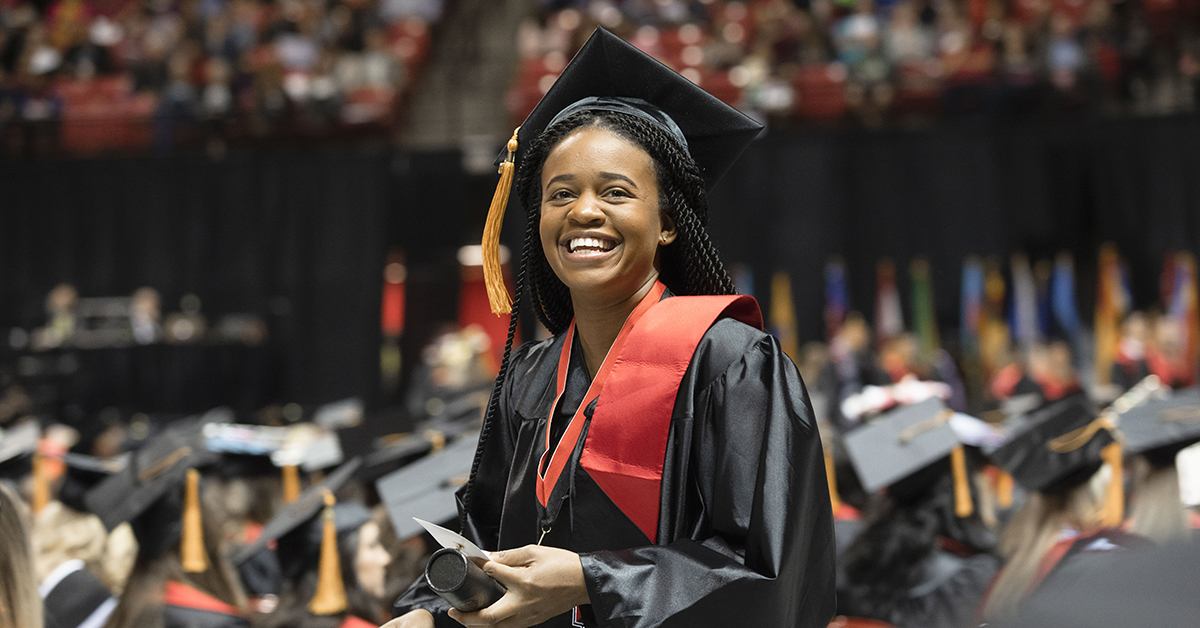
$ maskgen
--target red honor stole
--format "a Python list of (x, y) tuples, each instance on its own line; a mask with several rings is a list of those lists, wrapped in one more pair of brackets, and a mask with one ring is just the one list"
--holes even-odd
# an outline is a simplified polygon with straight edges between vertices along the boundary
[[(616, 506), (654, 543), (657, 539), (661, 483), (672, 412), (680, 384), (700, 340), (717, 319), (728, 316), (760, 329), (763, 321), (757, 303), (752, 297), (735, 295), (661, 298), (666, 286), (658, 282), (628, 317), (555, 449), (551, 449), (549, 423), (546, 430), (546, 450), (541, 461), (536, 485), (538, 501), (544, 509), (579, 440), (585, 421), (584, 410), (604, 392), (597, 402), (579, 463)], [(550, 421), (565, 389), (575, 326), (573, 321), (566, 334), (558, 365), (556, 396)], [(550, 456), (549, 465), (544, 464), (545, 456)]]

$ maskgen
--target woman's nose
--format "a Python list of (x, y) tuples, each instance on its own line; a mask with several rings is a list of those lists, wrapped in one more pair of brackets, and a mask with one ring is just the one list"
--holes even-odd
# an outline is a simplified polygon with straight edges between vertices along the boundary
[(589, 193), (585, 193), (572, 205), (568, 215), (568, 219), (577, 224), (584, 225), (589, 225), (604, 221), (605, 215), (600, 206), (599, 199), (594, 195)]

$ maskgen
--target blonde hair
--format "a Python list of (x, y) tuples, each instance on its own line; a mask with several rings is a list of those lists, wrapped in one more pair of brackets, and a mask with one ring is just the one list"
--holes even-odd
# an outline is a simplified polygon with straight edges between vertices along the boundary
[(61, 502), (53, 501), (34, 517), (35, 525), (31, 532), (36, 578), (37, 582), (41, 582), (55, 569), (67, 561), (74, 559), (82, 560), (90, 572), (100, 575), (107, 533), (99, 518), (95, 514), (78, 512), (64, 506)]
[(1061, 494), (1049, 495), (1033, 492), (1011, 521), (1001, 537), (998, 550), (1008, 561), (995, 581), (983, 610), (983, 617), (990, 621), (1011, 618), (1016, 612), (1022, 599), (1029, 593), (1045, 555), (1060, 538), (1064, 530), (1071, 529), (1086, 531), (1093, 527), (1104, 495), (1106, 465), (1088, 481)]
[(1155, 466), (1140, 456), (1132, 460), (1136, 482), (1132, 501), (1130, 531), (1161, 544), (1173, 541), (1185, 541), (1191, 538), (1188, 515), (1182, 504), (1179, 485), (1179, 475), (1175, 465)]
[(43, 626), (42, 604), (34, 574), (32, 549), (29, 537), (25, 506), (7, 486), (0, 484), (0, 628), (18, 628)]

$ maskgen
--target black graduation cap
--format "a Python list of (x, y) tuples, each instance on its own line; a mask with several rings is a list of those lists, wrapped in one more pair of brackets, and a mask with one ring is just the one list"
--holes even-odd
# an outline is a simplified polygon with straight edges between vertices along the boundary
[(527, 154), (530, 141), (556, 122), (575, 112), (588, 110), (621, 112), (638, 117), (664, 129), (686, 148), (698, 166), (706, 186), (710, 191), (762, 129), (762, 125), (715, 97), (665, 65), (599, 26), (519, 128), (497, 160), (501, 173), (501, 180), (488, 215), (483, 242), (483, 265), (493, 313), (510, 312), (510, 303), (504, 290), (498, 252), (499, 232), (514, 170), (513, 161), (519, 168)]
[(271, 542), (277, 541), (313, 520), (321, 511), (324, 506), (324, 496), (326, 492), (335, 492), (353, 478), (360, 468), (361, 462), (360, 458), (352, 458), (327, 476), (323, 481), (304, 490), (296, 500), (283, 505), (277, 513), (264, 526), (257, 540), (253, 543), (236, 549), (232, 557), (235, 565), (243, 563), (259, 552), (267, 548)]
[(15, 480), (19, 479), (30, 473), (33, 454), (37, 452), (41, 435), (40, 425), (35, 420), (27, 420), (16, 425), (0, 430), (0, 477)]
[[(557, 120), (580, 110), (611, 110), (630, 113), (659, 125), (684, 142), (700, 169), (706, 185), (710, 190), (762, 129), (762, 125), (721, 101), (670, 68), (599, 26), (519, 128), (516, 162), (520, 164), (530, 141)], [(504, 160), (508, 152), (502, 152), (498, 161)]]
[(895, 484), (951, 454), (961, 444), (949, 422), (954, 413), (946, 407), (940, 399), (932, 398), (924, 401), (895, 409), (846, 435), (845, 446), (865, 490), (870, 493)]
[(189, 483), (189, 471), (207, 466), (219, 460), (219, 454), (205, 450), (200, 421), (184, 421), (169, 426), (131, 455), (125, 467), (89, 490), (83, 500), (88, 511), (95, 513), (110, 531), (123, 522), (129, 522), (142, 550), (152, 556), (160, 555), (179, 539), (184, 529), (182, 517), (186, 504), (184, 487)]
[(457, 503), (454, 494), (470, 474), (478, 441), (478, 433), (464, 435), (442, 451), (419, 460), (380, 479), (376, 486), (381, 499), (385, 506), (397, 537), (403, 539), (422, 533), (423, 529), (412, 517), (440, 524), (453, 520), (457, 515)]
[(1200, 440), (1200, 389), (1188, 389), (1175, 392), (1162, 386), (1150, 393), (1149, 398), (1138, 404), (1124, 404), (1119, 400), (1114, 406), (1118, 428), (1123, 436), (1125, 452), (1132, 454), (1143, 454), (1155, 464), (1173, 464), (1175, 456), (1182, 449)]
[(59, 501), (72, 509), (83, 512), (87, 511), (85, 500), (87, 492), (111, 476), (124, 470), (131, 455), (127, 453), (113, 458), (104, 458), (78, 453), (65, 453), (61, 457), (66, 469), (58, 497)]
[(1116, 440), (1106, 419), (1099, 418), (1090, 400), (1083, 393), (1073, 395), (1043, 407), (1024, 416), (1024, 429), (1012, 436), (1008, 442), (990, 454), (993, 460), (1013, 477), (1016, 482), (1028, 490), (1051, 494), (1069, 489), (1087, 480), (1105, 460), (1103, 451)]

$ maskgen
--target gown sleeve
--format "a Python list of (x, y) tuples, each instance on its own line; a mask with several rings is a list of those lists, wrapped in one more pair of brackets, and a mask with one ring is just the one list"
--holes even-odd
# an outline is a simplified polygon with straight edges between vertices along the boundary
[(835, 553), (830, 502), (821, 445), (807, 393), (797, 371), (773, 337), (754, 331), (754, 342), (709, 382), (684, 379), (694, 389), (677, 397), (672, 439), (691, 431), (691, 445), (686, 484), (687, 498), (686, 533), (665, 544), (583, 554), (581, 560), (594, 614), (601, 625), (628, 628), (659, 626), (777, 626), (825, 628), (835, 613)]

